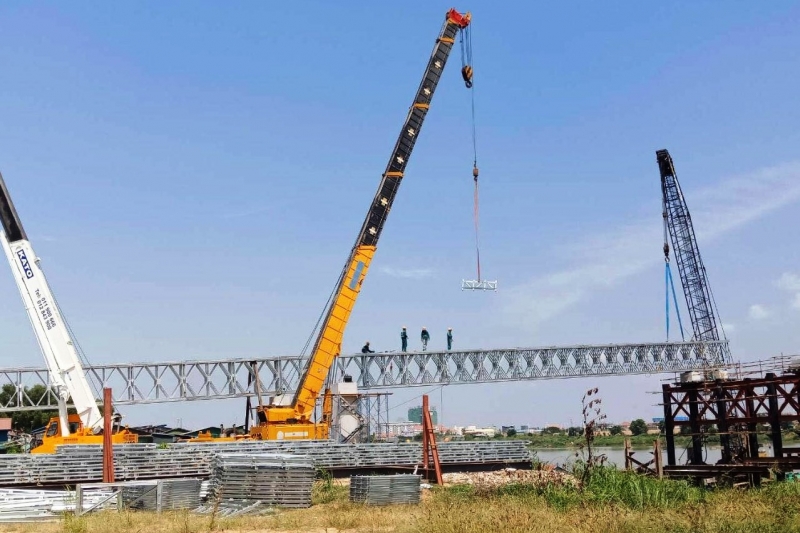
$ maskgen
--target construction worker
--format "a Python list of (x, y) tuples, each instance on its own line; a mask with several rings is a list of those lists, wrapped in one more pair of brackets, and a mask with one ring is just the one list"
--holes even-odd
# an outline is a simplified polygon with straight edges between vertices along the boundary
[(406, 327), (403, 327), (400, 335), (401, 341), (401, 348), (402, 352), (406, 352), (407, 350), (408, 338)]
[(365, 344), (362, 348), (361, 352), (365, 354), (368, 353), (374, 353), (374, 351), (370, 349), (370, 342), (368, 341), (367, 340)]
[(452, 328), (448, 328), (447, 333), (446, 340), (447, 338), (447, 350), (450, 351), (452, 347), (453, 336), (452, 332)]
[(428, 331), (424, 325), (421, 332), (422, 350), (426, 351), (427, 346), (429, 339), (430, 341), (430, 336)]

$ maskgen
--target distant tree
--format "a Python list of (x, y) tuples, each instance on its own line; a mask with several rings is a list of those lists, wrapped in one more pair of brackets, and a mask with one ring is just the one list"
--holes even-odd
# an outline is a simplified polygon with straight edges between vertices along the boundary
[(691, 427), (687, 425), (682, 425), (684, 426), (680, 426), (680, 435), (685, 436), (691, 435)]
[(509, 428), (506, 433), (506, 436), (509, 437), (514, 437), (518, 434), (517, 433), (516, 429), (513, 428)]
[(583, 428), (579, 427), (569, 427), (567, 431), (568, 436), (571, 437), (577, 437), (583, 435)]
[(623, 430), (623, 428), (619, 425), (615, 425), (610, 427), (609, 431), (611, 435), (618, 435), (622, 434)]
[(646, 422), (642, 419), (637, 419), (632, 421), (629, 428), (631, 432), (634, 436), (647, 434), (647, 426)]
[(554, 426), (550, 426), (545, 428), (541, 433), (553, 435), (557, 434), (561, 434), (562, 432), (561, 428)]
[[(25, 397), (21, 406), (16, 395), (16, 387), (12, 384), (4, 384), (0, 390), (0, 404), (12, 407), (27, 406), (35, 405), (47, 394), (48, 390), (44, 385), (35, 385), (31, 387), (24, 387)], [(24, 432), (28, 432), (46, 425), (50, 418), (58, 416), (58, 411), (19, 411), (11, 413), (12, 423), (12, 427), (16, 430)]]
[(658, 427), (660, 432), (663, 433), (665, 432), (665, 422), (664, 420), (660, 420), (658, 423)]

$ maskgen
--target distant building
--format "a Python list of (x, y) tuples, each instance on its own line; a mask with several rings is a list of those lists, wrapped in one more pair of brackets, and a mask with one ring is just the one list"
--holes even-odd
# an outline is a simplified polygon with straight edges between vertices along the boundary
[[(408, 410), (408, 421), (415, 422), (421, 424), (422, 422), (422, 406), (418, 406)], [(438, 415), (436, 407), (431, 406), (430, 408), (432, 422), (434, 426), (438, 425)]]
[(0, 443), (6, 442), (8, 441), (9, 433), (12, 427), (12, 418), (0, 418)]
[(529, 426), (527, 425), (521, 425), (519, 431), (522, 433), (528, 433), (529, 429)]
[(476, 426), (466, 426), (462, 431), (464, 436), (468, 435), (474, 437), (486, 437), (491, 438), (495, 436), (497, 432), (496, 428), (492, 427), (480, 428)]

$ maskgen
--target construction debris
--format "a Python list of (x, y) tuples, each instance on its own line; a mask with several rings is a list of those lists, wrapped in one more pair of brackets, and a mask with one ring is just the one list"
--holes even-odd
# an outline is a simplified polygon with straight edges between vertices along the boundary
[(579, 482), (573, 475), (557, 470), (520, 470), (512, 468), (490, 472), (458, 473), (444, 473), (444, 481), (446, 485), (467, 484), (482, 488), (495, 488), (511, 484), (525, 484), (539, 487), (552, 486), (558, 486), (579, 487)]
[(365, 503), (369, 505), (412, 504), (418, 504), (420, 500), (420, 490), (421, 476), (406, 474), (395, 475), (351, 476), (350, 481), (350, 501), (354, 502)]
[[(10, 489), (0, 489), (0, 522), (25, 522), (55, 520), (64, 512), (76, 512), (76, 496), (74, 492), (58, 490)], [(83, 511), (93, 508), (105, 508), (115, 506), (116, 502), (108, 500), (112, 494), (112, 490), (101, 490), (86, 495), (83, 499)]]

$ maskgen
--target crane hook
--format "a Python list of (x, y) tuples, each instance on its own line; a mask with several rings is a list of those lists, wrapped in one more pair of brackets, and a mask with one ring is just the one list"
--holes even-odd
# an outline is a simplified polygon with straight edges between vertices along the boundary
[(471, 88), (473, 85), (472, 79), (473, 77), (473, 68), (468, 65), (464, 65), (461, 71), (465, 84), (467, 88)]
[(475, 164), (472, 172), (475, 183), (476, 182), (478, 181), (479, 171), (478, 167)]

